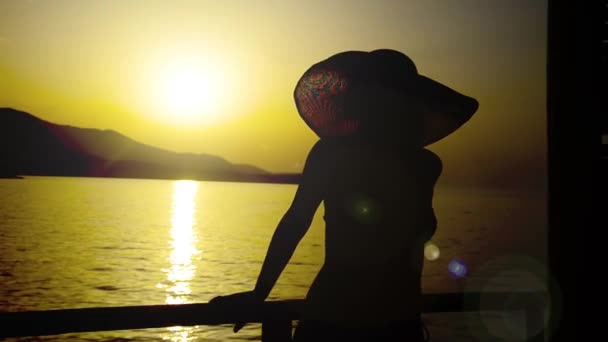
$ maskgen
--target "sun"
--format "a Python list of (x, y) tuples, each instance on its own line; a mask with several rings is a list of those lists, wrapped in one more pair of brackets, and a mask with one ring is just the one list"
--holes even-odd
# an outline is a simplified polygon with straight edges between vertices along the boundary
[(155, 98), (160, 109), (161, 114), (166, 121), (183, 124), (190, 124), (208, 122), (219, 119), (221, 105), (224, 100), (222, 97), (224, 85), (220, 72), (212, 63), (202, 61), (183, 59), (178, 59), (168, 63), (162, 68), (159, 76)]
[(247, 81), (251, 80), (250, 69), (246, 61), (230, 52), (221, 49), (205, 48), (184, 48), (177, 45), (172, 48), (164, 47), (158, 50), (150, 51), (148, 56), (139, 63), (132, 77), (124, 79), (138, 82), (129, 101), (140, 116), (150, 123), (188, 130), (206, 127), (225, 125), (251, 112), (251, 105), (257, 97), (246, 87)]

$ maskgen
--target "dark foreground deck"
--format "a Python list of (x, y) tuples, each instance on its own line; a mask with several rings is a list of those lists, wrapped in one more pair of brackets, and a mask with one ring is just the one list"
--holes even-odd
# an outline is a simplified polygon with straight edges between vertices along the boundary
[[(289, 341), (292, 330), (292, 321), (299, 319), (304, 300), (267, 301), (259, 307), (230, 308), (206, 303), (174, 305), (159, 305), (85, 308), (58, 310), (18, 312), (0, 312), (0, 338), (53, 335), (68, 333), (156, 328), (176, 326), (216, 325), (242, 321), (262, 323), (262, 341), (267, 342)], [(486, 311), (525, 311), (527, 327), (538, 327), (538, 323), (545, 320), (544, 314), (547, 303), (545, 292), (515, 292), (511, 293), (498, 292), (494, 293), (462, 293), (424, 294), (423, 313)], [(544, 333), (531, 333), (527, 336), (532, 336), (530, 341), (544, 341)]]

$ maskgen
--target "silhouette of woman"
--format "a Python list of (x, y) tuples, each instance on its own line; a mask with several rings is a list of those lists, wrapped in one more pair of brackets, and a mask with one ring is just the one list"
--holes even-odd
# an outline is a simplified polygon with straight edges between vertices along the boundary
[[(448, 135), (467, 121), (477, 111), (477, 101), (419, 74), (410, 58), (398, 51), (383, 49), (369, 52), (349, 51), (336, 54), (314, 65), (306, 71), (297, 84), (294, 95), (298, 111), (304, 120), (321, 138), (312, 148), (307, 158), (301, 180), (292, 203), (276, 228), (254, 290), (215, 298), (211, 302), (229, 305), (245, 305), (264, 301), (307, 230), (320, 203), (324, 202), (326, 227), (325, 262), (308, 292), (303, 316), (294, 333), (294, 341), (379, 341), (383, 340), (423, 341), (425, 333), (420, 319), (421, 307), (421, 282), (424, 243), (430, 239), (437, 226), (432, 204), (433, 190), (442, 168), (440, 158), (423, 147)], [(237, 332), (245, 323), (238, 323), (234, 328)]]

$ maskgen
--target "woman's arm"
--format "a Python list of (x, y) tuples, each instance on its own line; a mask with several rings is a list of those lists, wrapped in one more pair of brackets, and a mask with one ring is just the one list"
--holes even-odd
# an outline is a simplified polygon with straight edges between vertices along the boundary
[(291, 205), (279, 223), (273, 235), (262, 267), (254, 291), (257, 297), (266, 299), (294, 252), (298, 244), (309, 228), (315, 213), (322, 200), (326, 185), (324, 167), (321, 148), (321, 142), (318, 142), (309, 153), (298, 189)]
[(270, 293), (277, 280), (291, 258), (298, 244), (307, 231), (313, 217), (299, 217), (297, 212), (294, 209), (290, 208), (281, 220), (276, 229), (270, 242), (266, 256), (254, 289), (256, 296), (262, 299), (266, 299)]
[[(327, 162), (323, 157), (326, 153), (322, 152), (322, 143), (318, 142), (309, 153), (298, 189), (291, 205), (279, 223), (273, 235), (255, 287), (253, 291), (238, 293), (227, 296), (219, 296), (214, 298), (209, 302), (232, 307), (244, 307), (263, 302), (268, 296), (277, 280), (293, 254), (297, 245), (308, 229), (316, 211), (323, 198), (327, 184), (324, 170)], [(234, 328), (234, 332), (240, 330), (246, 323), (238, 322)]]

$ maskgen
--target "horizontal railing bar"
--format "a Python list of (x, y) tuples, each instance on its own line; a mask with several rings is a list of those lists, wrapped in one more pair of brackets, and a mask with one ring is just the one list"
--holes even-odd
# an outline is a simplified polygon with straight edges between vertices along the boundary
[[(0, 337), (40, 336), (84, 332), (157, 328), (177, 326), (211, 325), (228, 324), (240, 321), (256, 323), (273, 320), (299, 320), (305, 300), (268, 301), (256, 307), (228, 307), (207, 303), (172, 305), (158, 305), (82, 308), (40, 311), (0, 312)], [(529, 305), (544, 305), (546, 294), (541, 292), (497, 292), (493, 293), (447, 293), (423, 295), (423, 313), (478, 311), (526, 310)]]

